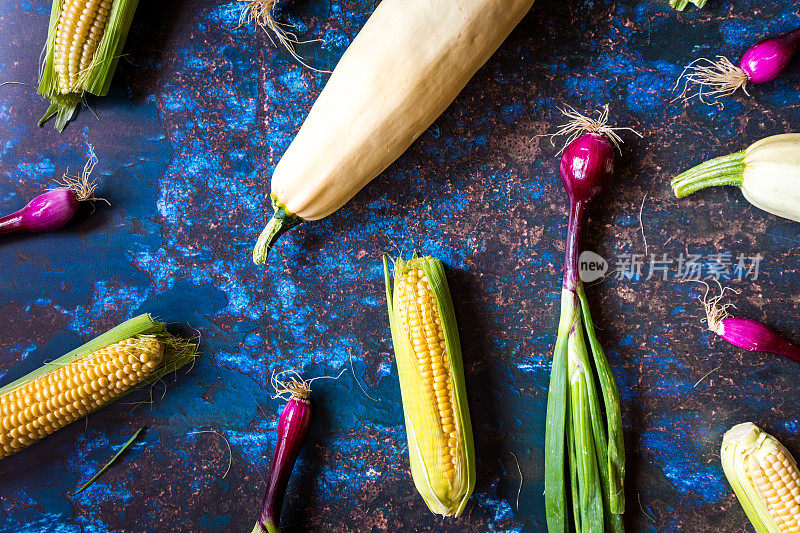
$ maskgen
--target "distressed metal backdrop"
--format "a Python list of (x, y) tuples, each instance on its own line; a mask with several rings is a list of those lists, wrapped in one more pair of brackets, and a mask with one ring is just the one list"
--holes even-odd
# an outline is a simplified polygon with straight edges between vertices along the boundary
[[(614, 123), (638, 129), (643, 139), (627, 134), (617, 182), (591, 209), (587, 247), (601, 254), (617, 272), (587, 292), (621, 391), (628, 458), (626, 519), (631, 531), (745, 531), (750, 529), (724, 478), (717, 455), (722, 433), (734, 423), (754, 420), (800, 454), (800, 408), (796, 403), (800, 366), (763, 354), (744, 353), (715, 338), (702, 327), (697, 285), (678, 280), (680, 256), (762, 256), (757, 279), (725, 281), (742, 292), (733, 298), (741, 315), (762, 319), (798, 340), (798, 224), (757, 211), (734, 188), (709, 190), (677, 202), (668, 187), (669, 177), (706, 158), (738, 150), (766, 135), (798, 130), (800, 79), (796, 68), (774, 83), (752, 89), (753, 96), (725, 99), (725, 109), (669, 102), (681, 67), (695, 57), (723, 54), (736, 59), (757, 37), (791, 29), (799, 23), (797, 1), (710, 0), (705, 9), (675, 13), (660, 0), (540, 1), (446, 112), (398, 161), (341, 210), (282, 239), (266, 268), (253, 266), (250, 250), (271, 210), (265, 199), (272, 171), (329, 75), (302, 68), (262, 32), (239, 23), (244, 5), (237, 1), (142, 0), (110, 96), (90, 102), (64, 133), (35, 126), (47, 105), (26, 85), (0, 86), (0, 209), (15, 211), (66, 171), (83, 166), (87, 141), (97, 150), (101, 196), (110, 200), (57, 234), (4, 237), (0, 243), (0, 374), (5, 382), (143, 311), (201, 331), (202, 355), (192, 369), (153, 391), (151, 405), (114, 404), (0, 463), (0, 530), (11, 532), (250, 531), (259, 508), (282, 402), (271, 398), (270, 373), (292, 368), (308, 376), (344, 374), (338, 379), (315, 382), (313, 430), (293, 475), (283, 515), (286, 531), (543, 531), (543, 431), (550, 356), (557, 324), (566, 199), (557, 176), (558, 148), (538, 136), (556, 129), (561, 105), (595, 111), (608, 102)], [(408, 475), (405, 433), (384, 301), (380, 254), (417, 251), (435, 255), (446, 262), (461, 331), (478, 466), (477, 488), (462, 517), (448, 520), (429, 514)], [(331, 70), (375, 6), (371, 1), (298, 0), (281, 4), (278, 17), (296, 26), (303, 38), (322, 40), (298, 48), (313, 66)], [(0, 81), (34, 83), (51, 7), (46, 0), (0, 2)], [(71, 495), (141, 425), (150, 428), (113, 468), (81, 495)], [(665, 282), (660, 272), (648, 279), (650, 253), (674, 262)], [(640, 280), (628, 265), (628, 254), (645, 254)]]

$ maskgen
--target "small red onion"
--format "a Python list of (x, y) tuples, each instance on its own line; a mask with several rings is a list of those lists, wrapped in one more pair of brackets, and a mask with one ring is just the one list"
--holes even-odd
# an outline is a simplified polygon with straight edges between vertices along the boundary
[(730, 315), (727, 310), (732, 304), (719, 305), (726, 289), (722, 289), (720, 294), (708, 299), (708, 287), (705, 295), (700, 299), (705, 308), (708, 329), (712, 331), (728, 342), (736, 346), (749, 351), (767, 352), (781, 355), (800, 363), (800, 346), (796, 345), (768, 326), (756, 320), (744, 318), (736, 318)]
[(273, 376), (273, 383), (279, 396), (286, 394), (291, 395), (280, 416), (277, 431), (277, 442), (270, 468), (267, 489), (263, 499), (261, 513), (252, 533), (280, 533), (280, 515), (288, 483), (295, 463), (310, 428), (312, 416), (311, 404), (308, 398), (310, 391), (310, 382), (292, 378), (286, 383), (279, 381)]
[(800, 28), (781, 35), (761, 41), (746, 51), (738, 66), (747, 74), (749, 81), (755, 84), (765, 83), (776, 79), (786, 67), (800, 46)]
[(697, 97), (703, 102), (709, 104), (722, 105), (716, 102), (716, 97), (730, 95), (741, 89), (748, 95), (746, 87), (748, 83), (760, 84), (775, 80), (787, 66), (800, 47), (800, 28), (778, 36), (760, 41), (745, 52), (738, 66), (722, 55), (715, 59), (699, 58), (687, 65), (676, 84), (676, 89), (684, 80), (683, 91), (677, 98), (689, 99)]
[(96, 185), (95, 181), (90, 179), (91, 174), (98, 161), (92, 146), (88, 144), (89, 156), (80, 177), (74, 177), (65, 173), (60, 182), (61, 187), (49, 190), (32, 199), (26, 206), (15, 212), (0, 218), (0, 234), (5, 234), (25, 232), (46, 232), (55, 231), (64, 227), (77, 213), (81, 202), (92, 202), (96, 200), (108, 201), (94, 196)]
[(65, 226), (74, 216), (78, 211), (80, 202), (75, 191), (68, 188), (57, 188), (46, 192), (34, 198), (24, 207), (16, 212), (0, 218), (0, 234), (23, 232), (46, 232), (58, 230)]
[(729, 343), (749, 351), (769, 352), (782, 355), (800, 363), (800, 347), (790, 342), (784, 337), (763, 323), (751, 319), (728, 317), (721, 320), (713, 331)]
[(585, 205), (608, 187), (614, 175), (616, 155), (615, 151), (621, 141), (617, 131), (624, 130), (635, 131), (630, 128), (616, 128), (608, 125), (609, 109), (607, 105), (596, 120), (569, 108), (560, 111), (570, 120), (560, 128), (556, 135), (569, 135), (568, 142), (560, 161), (560, 176), (569, 199), (569, 209), (563, 283), (567, 289), (574, 290), (578, 282), (578, 260), (580, 249), (580, 240), (585, 220)]
[(561, 179), (571, 201), (578, 202), (587, 202), (606, 189), (613, 177), (615, 165), (615, 154), (614, 147), (609, 139), (602, 133), (593, 132), (583, 134), (569, 144), (562, 155), (560, 166), (560, 173)]

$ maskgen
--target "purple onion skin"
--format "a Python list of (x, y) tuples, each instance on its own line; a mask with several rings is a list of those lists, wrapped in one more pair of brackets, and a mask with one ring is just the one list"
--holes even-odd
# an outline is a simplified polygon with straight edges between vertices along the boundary
[(777, 78), (787, 66), (800, 46), (800, 27), (782, 35), (761, 41), (746, 51), (740, 62), (739, 66), (747, 75), (751, 83), (758, 84), (769, 82)]
[(48, 232), (60, 229), (66, 225), (74, 216), (77, 212), (80, 204), (74, 191), (67, 188), (57, 188), (46, 192), (34, 198), (24, 207), (16, 212), (0, 218), (0, 234), (24, 232)]
[(585, 216), (585, 203), (590, 201), (607, 188), (613, 177), (615, 166), (615, 153), (613, 145), (604, 135), (596, 133), (585, 133), (569, 144), (562, 155), (560, 166), (560, 176), (569, 198), (569, 214), (564, 271), (564, 288), (575, 291), (578, 280), (578, 259), (580, 252), (580, 242)]
[(782, 355), (796, 362), (800, 362), (800, 348), (769, 327), (762, 323), (751, 319), (730, 317), (722, 320), (715, 331), (718, 335), (728, 342), (734, 345), (749, 351), (769, 352)]
[(615, 157), (614, 148), (610, 141), (603, 135), (596, 133), (587, 133), (582, 135), (569, 144), (562, 156), (560, 166), (560, 173), (563, 185), (569, 196), (570, 202), (587, 202), (606, 189), (613, 177), (615, 165)]
[(295, 463), (310, 427), (312, 412), (310, 401), (304, 398), (292, 397), (285, 406), (280, 417), (277, 430), (277, 442), (270, 469), (267, 489), (263, 500), (261, 514), (252, 533), (276, 533), (280, 531), (280, 515), (288, 483)]

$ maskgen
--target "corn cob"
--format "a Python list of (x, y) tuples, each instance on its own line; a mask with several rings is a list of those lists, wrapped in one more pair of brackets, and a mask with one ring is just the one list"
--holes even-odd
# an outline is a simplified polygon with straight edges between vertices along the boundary
[(80, 73), (86, 71), (93, 61), (110, 12), (111, 4), (108, 0), (69, 0), (64, 3), (58, 22), (54, 53), (57, 91), (61, 94), (67, 94), (81, 91), (81, 85), (79, 81)]
[(412, 475), (417, 489), (432, 512), (448, 516), (459, 516), (475, 486), (475, 465), (472, 432), (466, 397), (460, 347), (451, 298), (441, 262), (434, 258), (414, 256), (409, 262), (398, 259), (395, 263), (394, 293), (391, 287), (387, 261), (384, 257), (384, 269), (391, 330), (398, 368), (407, 434)]
[(760, 430), (757, 426), (749, 422), (734, 426), (724, 435), (721, 454), (723, 468), (727, 478), (752, 524), (758, 533), (800, 533), (800, 473), (794, 459), (788, 450), (774, 437)]
[(45, 48), (45, 58), (41, 71), (38, 92), (50, 100), (50, 106), (41, 120), (40, 125), (56, 114), (56, 128), (61, 132), (73, 115), (85, 92), (101, 96), (107, 93), (137, 5), (138, 0), (53, 0), (48, 36)]
[(152, 321), (148, 315), (142, 315), (123, 324), (57, 360), (0, 389), (0, 459), (19, 451), (53, 432), (114, 401), (137, 388), (152, 382), (192, 360), (195, 354), (196, 345), (175, 338), (165, 332), (163, 324)]

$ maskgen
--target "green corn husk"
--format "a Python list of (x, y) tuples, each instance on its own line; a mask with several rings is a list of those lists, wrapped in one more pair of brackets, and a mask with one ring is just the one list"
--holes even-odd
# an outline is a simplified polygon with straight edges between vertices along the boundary
[[(194, 360), (197, 353), (197, 344), (174, 336), (167, 332), (164, 323), (154, 321), (149, 314), (144, 314), (129, 320), (55, 360), (47, 363), (22, 377), (0, 388), (0, 399), (5, 400), (17, 390), (38, 379), (67, 365), (74, 364), (84, 358), (91, 357), (98, 351), (128, 339), (151, 339), (158, 342), (160, 359), (148, 374), (139, 380), (126, 383), (128, 389), (113, 394), (104, 384), (97, 388), (85, 388), (70, 379), (63, 383), (66, 387), (60, 391), (47, 388), (47, 381), (39, 381), (45, 389), (40, 389), (38, 384), (34, 386), (35, 392), (24, 392), (18, 400), (0, 401), (0, 405), (5, 404), (0, 412), (0, 460), (43, 438), (46, 434), (38, 432), (47, 416), (45, 424), (53, 422), (50, 417), (55, 407), (50, 407), (50, 398), (66, 395), (68, 402), (84, 402), (78, 398), (89, 400), (90, 396), (80, 396), (79, 388), (98, 395), (100, 389), (113, 395), (108, 400), (97, 398), (93, 402), (105, 402), (91, 407), (84, 403), (88, 414), (106, 406), (134, 391), (150, 385)], [(35, 436), (29, 437), (27, 443), (23, 442), (21, 447), (12, 447), (4, 452), (1, 446), (12, 446), (11, 441), (16, 438), (13, 432), (29, 422), (33, 424)], [(67, 412), (74, 413), (71, 419), (54, 428), (55, 431), (80, 418), (83, 411), (70, 408)], [(23, 412), (34, 415), (26, 422), (20, 422)], [(104, 375), (98, 374), (91, 378), (93, 384)], [(130, 365), (126, 365), (126, 375)], [(37, 409), (33, 408), (34, 404), (39, 405)], [(108, 381), (115, 379), (110, 375)]]
[(44, 58), (40, 71), (38, 93), (50, 100), (50, 105), (39, 123), (40, 127), (51, 117), (56, 116), (55, 127), (60, 133), (72, 118), (86, 93), (104, 97), (108, 92), (138, 4), (138, 0), (113, 0), (107, 22), (101, 39), (91, 64), (79, 77), (80, 91), (62, 94), (58, 86), (54, 62), (55, 42), (59, 20), (65, 0), (53, 0), (47, 39), (43, 52)]
[[(776, 516), (784, 515), (787, 522), (796, 522), (800, 516), (800, 474), (796, 463), (790, 452), (774, 437), (762, 431), (754, 424), (747, 422), (735, 426), (725, 433), (721, 449), (721, 460), (724, 472), (739, 501), (757, 533), (780, 533), (791, 530), (787, 527), (782, 527), (770, 513), (769, 506), (773, 506), (773, 511)], [(771, 476), (779, 475), (782, 487), (779, 492), (773, 481), (767, 482), (767, 489), (772, 495), (763, 493), (755, 481), (754, 469), (762, 472), (768, 468)], [(789, 511), (793, 506), (794, 512)]]
[[(384, 256), (384, 270), (390, 325), (400, 381), (412, 476), (417, 489), (432, 512), (447, 516), (461, 515), (474, 488), (476, 476), (473, 437), (467, 402), (460, 345), (453, 306), (442, 263), (435, 258), (414, 256), (409, 262), (398, 258), (394, 263), (394, 290), (391, 283), (387, 260)], [(448, 374), (451, 391), (449, 397), (457, 436), (455, 472), (451, 482), (439, 460), (448, 439), (442, 426), (432, 380), (423, 376), (412, 342), (412, 333), (404, 327), (400, 309), (402, 302), (398, 292), (398, 283), (412, 270), (424, 272), (432, 294), (431, 310), (434, 302), (442, 328), (448, 365)], [(423, 321), (423, 326), (432, 322)]]
[(670, 6), (679, 11), (683, 11), (690, 3), (694, 4), (697, 8), (701, 8), (705, 5), (707, 0), (670, 0)]

